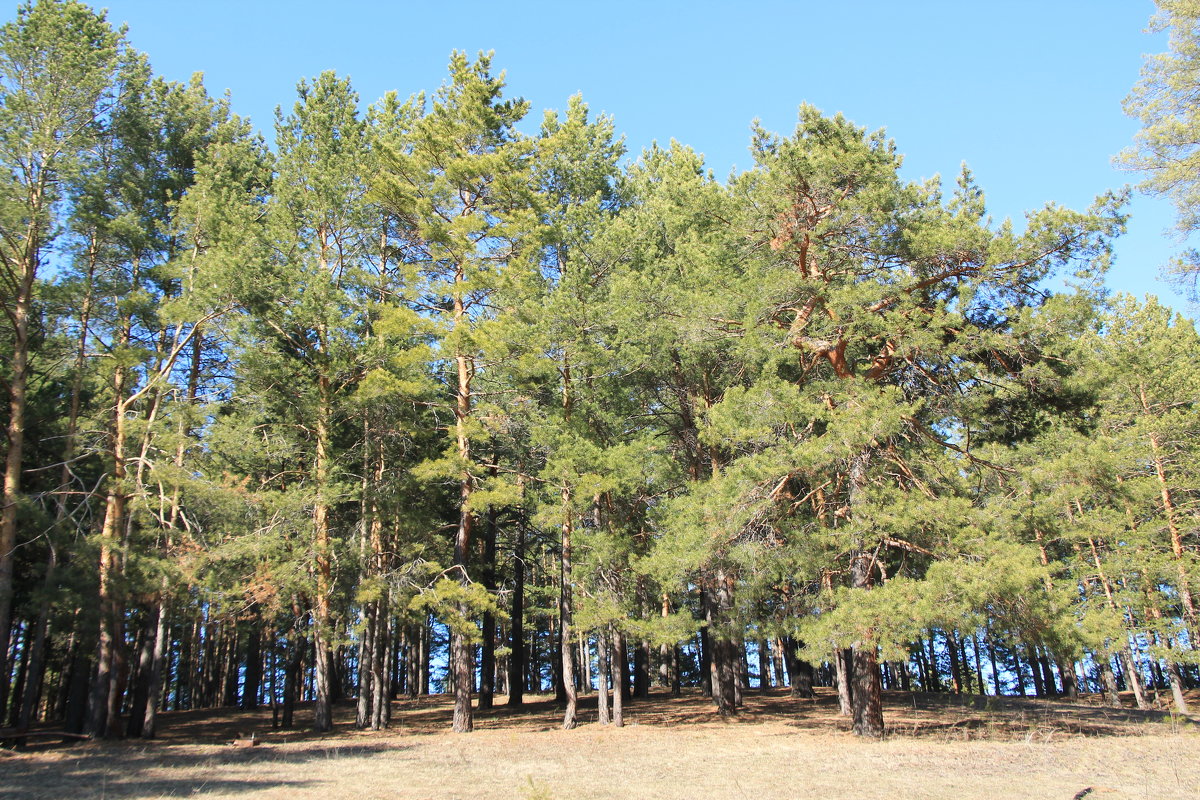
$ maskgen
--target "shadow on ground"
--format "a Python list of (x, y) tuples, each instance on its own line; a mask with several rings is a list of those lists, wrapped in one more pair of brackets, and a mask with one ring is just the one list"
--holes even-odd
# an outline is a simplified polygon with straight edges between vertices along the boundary
[[(295, 729), (274, 727), (271, 708), (248, 711), (231, 708), (162, 713), (158, 739), (62, 745), (42, 740), (22, 753), (0, 752), (4, 796), (13, 800), (38, 800), (63, 796), (117, 798), (243, 794), (281, 785), (278, 780), (258, 781), (253, 776), (254, 764), (290, 765), (283, 785), (299, 791), (311, 786), (303, 765), (317, 759), (347, 759), (402, 752), (417, 745), (405, 743), (405, 738), (438, 735), (450, 730), (453, 700), (448, 695), (394, 700), (392, 729), (382, 732), (355, 730), (353, 701), (335, 704), (335, 730), (321, 735), (311, 731), (312, 705), (297, 708)], [(1121, 736), (1163, 732), (1161, 723), (1176, 724), (1181, 719), (1167, 712), (1103, 707), (1093, 695), (1074, 702), (1028, 698), (898, 692), (884, 692), (884, 713), (889, 737), (928, 739), (1046, 740), (1082, 736)], [(663, 689), (627, 703), (625, 717), (627, 725), (675, 728), (773, 723), (817, 734), (846, 735), (850, 720), (839, 715), (836, 691), (820, 688), (812, 699), (791, 698), (786, 689), (747, 693), (738, 715), (721, 718), (711, 700), (692, 689), (675, 698)], [(552, 697), (540, 695), (515, 708), (501, 695), (492, 709), (476, 709), (475, 729), (532, 732), (559, 729), (562, 710)], [(596, 695), (581, 696), (578, 714), (581, 725), (597, 723)], [(261, 743), (254, 747), (237, 747), (232, 742), (252, 735)], [(223, 769), (238, 766), (237, 775), (222, 776)], [(65, 789), (86, 786), (91, 795)]]

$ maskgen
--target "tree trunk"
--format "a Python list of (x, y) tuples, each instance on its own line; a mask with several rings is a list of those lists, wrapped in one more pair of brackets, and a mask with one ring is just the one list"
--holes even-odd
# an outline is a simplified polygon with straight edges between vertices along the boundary
[(1075, 663), (1070, 659), (1056, 657), (1056, 664), (1063, 686), (1063, 694), (1072, 700), (1077, 699), (1079, 695), (1078, 682), (1075, 670)]
[(994, 695), (998, 697), (1002, 695), (1002, 690), (997, 663), (997, 656), (994, 643), (989, 633), (986, 639), (987, 649), (991, 666)]
[(247, 627), (247, 647), (245, 660), (244, 681), (240, 701), (240, 707), (244, 710), (250, 710), (257, 709), (259, 705), (259, 695), (262, 683), (263, 673), (263, 665), (261, 645), (262, 636), (260, 618), (256, 612), (248, 622)]
[(281, 727), (288, 730), (294, 726), (294, 710), (300, 694), (304, 659), (308, 649), (308, 639), (301, 631), (302, 620), (297, 618), (295, 629), (291, 638), (292, 650), (285, 667)]
[[(574, 729), (577, 723), (576, 717), (577, 695), (574, 662), (574, 650), (572, 640), (572, 572), (571, 555), (573, 519), (571, 509), (571, 493), (569, 487), (564, 486), (562, 490), (562, 501), (564, 517), (561, 528), (562, 534), (561, 546), (559, 611), (560, 623), (560, 642), (562, 681), (566, 702), (562, 728), (566, 730)], [(566, 406), (569, 413), (569, 404), (564, 400)]]
[(164, 577), (162, 588), (159, 595), (155, 600), (155, 623), (154, 643), (149, 680), (149, 693), (143, 719), (141, 734), (142, 738), (154, 738), (157, 731), (157, 714), (163, 699), (164, 667), (169, 645), (166, 615), (167, 610), (164, 596), (167, 589), (167, 581)]
[[(856, 642), (853, 648), (852, 670), (853, 688), (851, 694), (853, 713), (853, 731), (860, 736), (879, 738), (883, 736), (882, 695), (875, 644), (870, 642)], [(851, 564), (851, 584), (854, 589), (866, 591), (871, 587), (871, 573), (874, 559), (868, 552), (858, 551)], [(860, 482), (855, 476), (851, 483)]]
[(986, 687), (981, 662), (980, 647), (977, 633), (972, 633), (971, 639), (972, 643), (972, 650), (974, 658), (974, 671), (975, 679), (978, 689), (979, 695), (986, 695)]
[(851, 699), (853, 707), (853, 730), (857, 735), (874, 738), (881, 738), (884, 733), (882, 711), (880, 677), (876, 654), (873, 648), (865, 647), (858, 647), (853, 649), (853, 686)]
[(377, 634), (378, 614), (377, 603), (373, 600), (364, 603), (362, 611), (362, 632), (359, 642), (359, 650), (357, 682), (358, 686), (356, 708), (355, 727), (361, 729), (370, 727), (374, 706), (374, 691), (373, 676), (376, 666), (374, 662), (376, 652), (374, 640)]
[[(1174, 496), (1167, 478), (1166, 463), (1162, 450), (1162, 442), (1159, 434), (1152, 432), (1148, 436), (1165, 517), (1171, 541), (1172, 554), (1176, 562), (1179, 577), (1178, 592), (1183, 608), (1183, 615), (1189, 627), (1193, 627), (1196, 621), (1197, 611), (1189, 580), (1186, 563), (1183, 559), (1183, 539), (1178, 520), (1178, 515)], [(1146, 396), (1144, 385), (1139, 384), (1139, 395), (1144, 414), (1152, 417), (1152, 412)]]
[[(470, 509), (470, 501), (474, 487), (474, 479), (467, 465), (471, 463), (472, 451), (468, 430), (472, 415), (472, 384), (475, 368), (474, 358), (460, 349), (455, 355), (457, 382), (455, 402), (455, 441), (457, 456), (464, 466), (459, 481), (459, 518), (455, 541), (452, 566), (456, 570), (458, 579), (465, 587), (470, 581), (468, 568), (474, 521), (474, 516)], [(454, 707), (452, 727), (453, 732), (470, 732), (473, 728), (472, 696), (474, 665), (474, 649), (462, 632), (452, 630), (450, 645), (451, 670), (454, 678)], [(461, 264), (455, 273), (453, 305), (453, 331), (458, 332), (468, 321), (461, 286), (466, 277)], [(460, 604), (457, 610), (461, 618), (459, 624), (464, 626), (471, 617), (471, 609), (465, 604)]]
[(641, 698), (648, 697), (651, 682), (650, 657), (650, 642), (645, 639), (640, 639), (634, 654), (634, 696)]
[(91, 665), (89, 654), (91, 647), (76, 640), (72, 655), (69, 679), (66, 683), (66, 689), (64, 699), (64, 728), (71, 733), (83, 733), (88, 723), (89, 674)]
[(852, 699), (853, 687), (851, 678), (853, 670), (853, 654), (851, 648), (837, 649), (834, 654), (839, 703), (839, 712), (841, 716), (851, 716), (853, 712), (853, 703)]
[(1035, 696), (1042, 698), (1047, 696), (1045, 684), (1034, 648), (1030, 645), (1026, 645), (1025, 650), (1026, 660), (1030, 668), (1031, 677), (1033, 681), (1035, 689)]
[(733, 653), (732, 661), (734, 669), (734, 703), (736, 708), (741, 708), (744, 703), (744, 692), (748, 690), (749, 685), (747, 653), (743, 635), (739, 634), (731, 642)]
[(766, 693), (771, 687), (770, 675), (771, 669), (770, 653), (769, 652), (767, 639), (761, 638), (756, 641), (758, 666), (759, 689), (761, 693)]
[(624, 719), (623, 710), (626, 692), (626, 684), (628, 678), (626, 660), (624, 656), (625, 649), (624, 642), (624, 634), (612, 629), (613, 653), (616, 657), (610, 661), (614, 681), (613, 690), (613, 725), (618, 728), (624, 726)]
[(313, 723), (314, 730), (319, 733), (332, 730), (333, 666), (329, 643), (332, 632), (331, 594), (333, 589), (332, 572), (332, 545), (329, 518), (328, 494), (331, 490), (331, 466), (333, 389), (329, 377), (322, 373), (318, 378), (318, 406), (316, 414), (314, 481), (317, 497), (313, 511), (316, 594), (313, 612), (313, 621), (315, 653), (315, 681), (316, 699)]
[(43, 593), (35, 626), (34, 639), (27, 657), (30, 663), (29, 674), (20, 703), (20, 708), (16, 727), (21, 730), (27, 729), (36, 716), (36, 707), (42, 691), (45, 672), (47, 643), (51, 605), (50, 599), (54, 588), (57, 563), (57, 552), (52, 541), (50, 541), (46, 572), (43, 579)]
[(1121, 709), (1122, 704), (1120, 699), (1116, 679), (1112, 667), (1110, 656), (1101, 656), (1096, 653), (1096, 661), (1099, 669), (1101, 686), (1105, 701), (1108, 706)]
[(14, 661), (12, 669), (15, 670), (15, 676), (7, 674), (0, 676), (0, 680), (7, 686), (12, 679), (12, 706), (7, 708), (0, 706), (0, 719), (6, 727), (15, 727), (20, 713), (21, 702), (24, 692), (29, 664), (30, 642), (31, 630), (28, 624), (22, 625), (18, 623), (18, 631), (13, 639)]
[(10, 318), (12, 322), (12, 347), (8, 382), (9, 394), (9, 411), (6, 432), (6, 448), (2, 506), (0, 510), (0, 677), (0, 709), (6, 708), (9, 670), (7, 659), (10, 648), (10, 632), (12, 625), (12, 604), (14, 589), (14, 556), (18, 523), (17, 512), (21, 494), (30, 345), (29, 324), (32, 317), (34, 288), (39, 257), (38, 215), (34, 215), (29, 223), (25, 250), (15, 269), (7, 265), (6, 274), (16, 278)]
[(420, 629), (418, 670), (419, 678), (418, 682), (420, 694), (424, 696), (430, 696), (430, 673), (432, 653), (432, 630), (430, 621), (426, 618)]
[(371, 685), (373, 704), (370, 723), (372, 730), (385, 730), (390, 724), (390, 701), (392, 693), (389, 678), (389, 666), (392, 660), (394, 639), (390, 634), (390, 597), (385, 594), (378, 604), (383, 607), (377, 610), (376, 630), (373, 643), (375, 652), (372, 661)]
[(598, 720), (601, 725), (608, 725), (611, 721), (609, 702), (609, 692), (610, 672), (608, 652), (609, 647), (608, 638), (601, 632), (597, 637), (598, 697)]
[(774, 683), (775, 687), (781, 687), (785, 685), (785, 676), (786, 672), (785, 661), (783, 653), (783, 640), (779, 638), (772, 639), (771, 650), (771, 655)]
[(1043, 651), (1038, 656), (1037, 660), (1043, 676), (1043, 682), (1047, 696), (1054, 696), (1059, 694), (1054, 674), (1048, 658)]
[(578, 690), (585, 693), (593, 690), (591, 671), (591, 654), (588, 639), (584, 636), (577, 636), (576, 686)]
[(156, 635), (159, 627), (160, 608), (156, 602), (152, 607), (152, 612), (140, 637), (140, 645), (138, 649), (138, 664), (132, 694), (129, 716), (126, 727), (126, 735), (130, 737), (144, 737), (146, 712), (150, 702), (152, 677)]
[(962, 675), (962, 667), (956, 635), (951, 631), (945, 632), (947, 650), (950, 662), (952, 691), (956, 694), (960, 694), (964, 691)]
[(628, 637), (626, 633), (618, 630), (617, 647), (614, 657), (614, 663), (620, 672), (622, 684), (622, 698), (625, 704), (631, 703), (633, 696), (633, 685), (628, 646)]
[(942, 688), (940, 673), (935, 644), (936, 644), (936, 636), (931, 630), (928, 643), (929, 647), (926, 663), (926, 668), (928, 681), (927, 691), (940, 692)]
[[(496, 638), (496, 621), (492, 613), (484, 613), (482, 621), (482, 632), (483, 636), (480, 658), (480, 686), (478, 706), (481, 710), (493, 708), (496, 678), (496, 660), (495, 656)], [(496, 589), (497, 508), (489, 505), (485, 530), (483, 562), (483, 583), (490, 596)]]
[[(658, 685), (663, 688), (673, 687), (677, 673), (675, 662), (675, 647), (663, 643), (659, 648)], [(668, 593), (663, 593), (661, 600), (661, 615), (664, 620), (669, 619), (671, 605)]]
[(712, 676), (713, 696), (719, 712), (723, 717), (737, 714), (737, 679), (735, 663), (736, 649), (729, 630), (727, 617), (732, 608), (732, 600), (730, 582), (723, 570), (717, 569), (710, 589), (707, 595), (710, 602), (707, 611), (709, 626), (709, 639), (712, 644)]
[(779, 640), (791, 690), (791, 697), (810, 699), (815, 697), (814, 685), (814, 668), (810, 662), (800, 659), (796, 653), (800, 643), (790, 636), (785, 636)]
[(107, 737), (110, 732), (110, 724), (116, 724), (111, 715), (117, 699), (112, 697), (112, 685), (117, 667), (116, 651), (118, 647), (116, 624), (116, 602), (114, 596), (114, 573), (116, 569), (113, 545), (117, 539), (115, 531), (118, 519), (123, 515), (124, 497), (114, 491), (108, 496), (101, 538), (99, 561), (99, 631), (97, 661), (97, 669), (93, 682), (91, 697), (91, 716), (88, 730), (91, 737)]
[(1130, 648), (1127, 646), (1120, 652), (1125, 670), (1126, 682), (1133, 693), (1137, 707), (1142, 710), (1147, 710), (1151, 707), (1143, 688), (1141, 676)]
[(524, 520), (519, 520), (517, 526), (513, 560), (514, 582), (510, 611), (510, 645), (508, 691), (508, 706), (520, 706), (523, 702), (526, 664), (524, 634), (524, 610), (525, 572), (524, 553), (525, 531)]
[(1188, 704), (1183, 693), (1184, 689), (1184, 682), (1180, 666), (1178, 662), (1174, 660), (1168, 660), (1167, 665), (1169, 682), (1174, 705), (1177, 712), (1186, 715), (1190, 713)]

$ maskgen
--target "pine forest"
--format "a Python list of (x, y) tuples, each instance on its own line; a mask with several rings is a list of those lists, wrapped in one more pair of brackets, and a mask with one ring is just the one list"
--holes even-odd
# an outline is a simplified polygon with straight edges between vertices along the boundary
[(388, 728), (394, 700), (437, 693), (453, 698), (452, 731), (469, 732), (479, 711), (553, 693), (564, 729), (598, 721), (618, 727), (648, 693), (702, 692), (721, 716), (734, 718), (754, 691), (787, 687), (797, 699), (831, 686), (854, 734), (883, 737), (885, 691), (1069, 698), (1188, 711), (1188, 691), (1200, 688), (1200, 339), (1192, 322), (1155, 300), (1108, 292), (1102, 280), (1125, 221), (1125, 192), (1115, 189), (1084, 209), (1050, 204), (1014, 221), (994, 219), (969, 168), (947, 181), (901, 179), (901, 148), (885, 135), (804, 104), (793, 131), (753, 130), (753, 167), (721, 179), (694, 150), (674, 142), (630, 154), (613, 120), (577, 96), (539, 118), (488, 53), (453, 52), (444, 81), (428, 93), (363, 103), (348, 79), (330, 71), (300, 80), (264, 136), (200, 81), (167, 82), (101, 12), (71, 0), (38, 0), (0, 30), (0, 337), (6, 440), (0, 543), (0, 726), (13, 736), (42, 724), (98, 739), (154, 737), (165, 712), (219, 707), (268, 708), (277, 727), (329, 731), (337, 703), (355, 703), (358, 728)]

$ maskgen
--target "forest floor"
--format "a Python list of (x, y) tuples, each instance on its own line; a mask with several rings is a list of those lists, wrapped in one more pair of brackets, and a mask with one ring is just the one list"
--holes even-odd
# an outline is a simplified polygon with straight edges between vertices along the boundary
[[(711, 702), (693, 690), (676, 699), (660, 692), (628, 704), (625, 729), (597, 725), (595, 695), (582, 698), (579, 728), (560, 731), (560, 710), (548, 698), (536, 697), (518, 710), (503, 706), (475, 713), (475, 733), (450, 733), (451, 699), (442, 695), (395, 702), (392, 729), (379, 732), (354, 730), (352, 702), (337, 705), (335, 730), (328, 734), (273, 729), (270, 708), (251, 713), (227, 709), (162, 714), (159, 739), (33, 746), (21, 751), (0, 751), (0, 797), (9, 800), (175, 798), (297, 800), (468, 798), (472, 800), (558, 800), (663, 798), (671, 800), (822, 798), (1041, 799), (1200, 798), (1200, 721), (1164, 712), (1108, 709), (1085, 697), (1080, 702), (885, 692), (886, 739), (866, 742), (850, 734), (848, 721), (837, 714), (836, 695), (826, 688), (813, 700), (794, 700), (783, 690), (747, 694), (744, 710), (735, 719), (721, 720)], [(260, 745), (240, 748), (230, 742), (254, 733)], [(306, 707), (297, 714), (297, 724), (308, 725), (312, 713)]]

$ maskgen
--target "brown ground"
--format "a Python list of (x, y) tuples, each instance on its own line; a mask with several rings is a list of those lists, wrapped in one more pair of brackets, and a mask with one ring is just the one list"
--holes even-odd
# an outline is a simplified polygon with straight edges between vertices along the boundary
[[(781, 692), (748, 695), (745, 710), (736, 720), (721, 721), (709, 701), (692, 692), (677, 700), (660, 693), (629, 706), (626, 729), (601, 728), (595, 721), (595, 697), (584, 700), (579, 729), (558, 730), (559, 710), (543, 698), (516, 712), (503, 706), (476, 715), (476, 732), (464, 736), (449, 733), (450, 704), (443, 696), (396, 702), (393, 728), (385, 732), (354, 731), (352, 705), (339, 706), (333, 734), (272, 730), (270, 713), (229, 710), (165, 713), (159, 740), (36, 746), (22, 752), (0, 751), (0, 798), (19, 800), (201, 797), (297, 800), (467, 798), (471, 800), (621, 798), (711, 799), (836, 798), (1072, 798), (1090, 787), (1087, 798), (1200, 798), (1200, 736), (1193, 721), (1160, 712), (1119, 711), (1085, 703), (888, 693), (885, 708), (889, 734), (883, 742), (862, 741), (850, 734), (831, 691), (822, 689), (816, 701), (794, 701)], [(228, 742), (254, 732), (263, 744), (252, 748), (234, 747)], [(308, 724), (308, 712), (299, 713), (298, 723)]]

